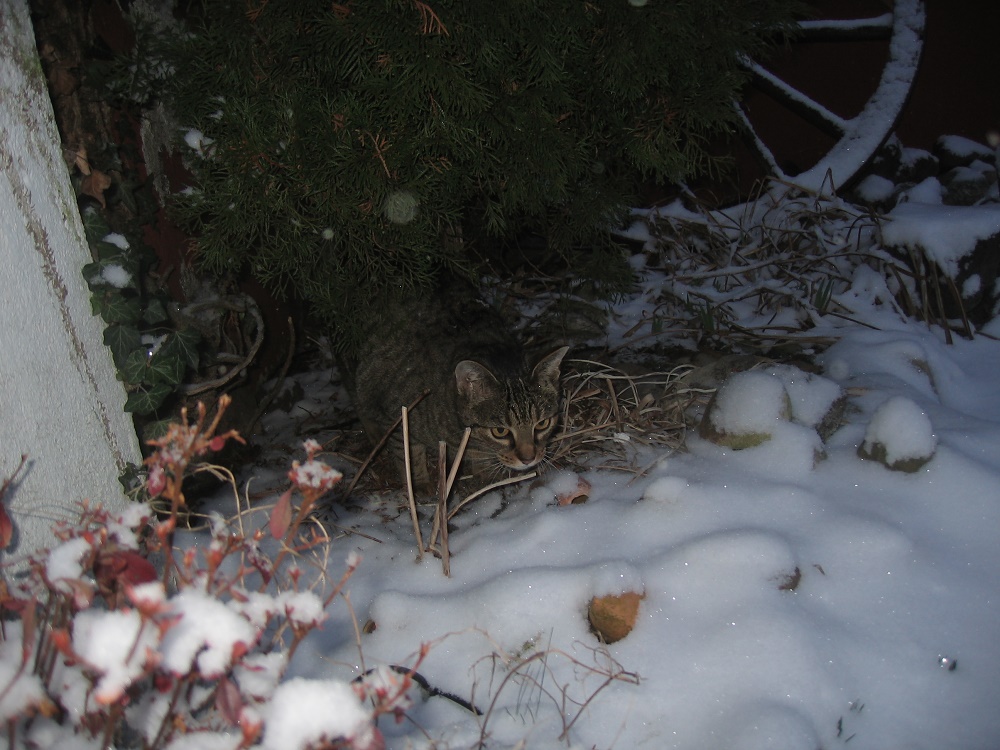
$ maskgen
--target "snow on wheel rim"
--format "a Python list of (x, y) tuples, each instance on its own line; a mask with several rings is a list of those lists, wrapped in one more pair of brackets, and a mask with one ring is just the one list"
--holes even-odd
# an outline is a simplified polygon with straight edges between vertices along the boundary
[(799, 27), (806, 31), (824, 30), (846, 32), (884, 28), (890, 29), (888, 58), (875, 91), (858, 114), (850, 118), (840, 117), (818, 102), (782, 81), (757, 63), (748, 59), (743, 63), (757, 81), (785, 100), (786, 105), (808, 115), (837, 133), (838, 141), (817, 163), (799, 174), (791, 175), (784, 173), (768, 146), (760, 139), (742, 107), (737, 106), (737, 113), (747, 130), (753, 146), (774, 177), (813, 192), (831, 192), (849, 182), (865, 165), (890, 134), (909, 94), (920, 60), (926, 16), (922, 0), (895, 0), (892, 13), (874, 18), (851, 21), (827, 20), (802, 22)]

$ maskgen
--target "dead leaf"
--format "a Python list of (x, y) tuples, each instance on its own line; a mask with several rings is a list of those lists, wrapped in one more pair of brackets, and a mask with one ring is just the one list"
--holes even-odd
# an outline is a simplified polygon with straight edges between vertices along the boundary
[(73, 157), (73, 165), (85, 176), (91, 174), (91, 169), (86, 148), (86, 146), (81, 144), (80, 146), (70, 145), (67, 149)]
[(104, 193), (112, 184), (111, 178), (101, 171), (94, 169), (91, 173), (85, 176), (81, 182), (81, 192), (94, 198), (98, 201), (102, 208), (106, 208), (106, 203), (104, 197)]
[(645, 593), (626, 592), (619, 595), (610, 595), (592, 598), (588, 610), (588, 617), (594, 632), (600, 636), (605, 643), (613, 643), (626, 637), (634, 627), (637, 619), (640, 603), (645, 597)]
[(592, 488), (589, 482), (582, 477), (577, 476), (577, 484), (575, 488), (567, 492), (557, 495), (557, 502), (559, 506), (563, 506), (571, 504), (581, 504), (586, 502), (589, 498), (589, 494)]

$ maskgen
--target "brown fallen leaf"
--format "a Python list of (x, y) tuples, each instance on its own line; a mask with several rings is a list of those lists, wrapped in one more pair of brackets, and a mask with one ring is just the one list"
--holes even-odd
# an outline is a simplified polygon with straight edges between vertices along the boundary
[(101, 171), (94, 169), (82, 179), (80, 188), (81, 192), (94, 198), (98, 201), (102, 208), (106, 207), (106, 203), (104, 197), (104, 193), (112, 184), (111, 178)]
[(589, 498), (589, 494), (592, 488), (589, 482), (582, 477), (577, 476), (577, 484), (575, 488), (567, 492), (557, 495), (557, 502), (559, 506), (563, 506), (571, 504), (581, 504), (586, 502)]
[(626, 637), (634, 627), (637, 619), (640, 603), (645, 597), (644, 593), (626, 592), (620, 595), (610, 595), (592, 598), (588, 610), (588, 617), (593, 630), (606, 643), (613, 643)]
[(85, 176), (91, 174), (91, 169), (86, 148), (83, 144), (78, 145), (72, 144), (66, 148), (68, 155), (72, 157), (74, 166)]

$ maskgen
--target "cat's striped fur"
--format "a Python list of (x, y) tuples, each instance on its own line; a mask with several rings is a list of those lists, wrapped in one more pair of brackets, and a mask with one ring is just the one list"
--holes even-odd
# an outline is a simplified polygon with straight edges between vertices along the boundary
[(401, 407), (416, 401), (426, 390), (427, 394), (409, 414), (412, 461), (416, 484), (429, 488), (440, 439), (448, 443), (450, 461), (467, 426), (473, 428), (462, 470), (484, 482), (507, 472), (522, 472), (539, 465), (558, 423), (560, 400), (560, 366), (568, 347), (558, 348), (534, 363), (526, 362), (522, 349), (496, 311), (472, 299), (459, 302), (438, 296), (416, 299), (391, 307), (369, 333), (358, 352), (351, 395), (364, 428), (372, 442), (379, 440), (400, 415)]

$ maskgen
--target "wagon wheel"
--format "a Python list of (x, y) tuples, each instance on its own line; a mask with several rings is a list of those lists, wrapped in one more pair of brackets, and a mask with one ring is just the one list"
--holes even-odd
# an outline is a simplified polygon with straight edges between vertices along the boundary
[[(918, 68), (922, 46), (925, 14), (922, 0), (850, 3), (850, 14), (857, 17), (805, 21), (786, 54), (775, 58), (767, 68), (748, 58), (744, 63), (751, 76), (751, 85), (737, 109), (746, 143), (767, 174), (812, 191), (838, 189), (850, 183), (889, 136), (905, 103)], [(789, 127), (800, 133), (803, 122), (810, 126), (812, 145), (789, 157), (787, 149)], [(858, 62), (862, 52), (874, 61), (874, 68), (866, 74), (876, 83), (867, 82)], [(812, 3), (820, 14), (828, 7), (842, 9), (848, 3)], [(825, 65), (834, 75), (816, 84), (817, 71)], [(843, 116), (833, 110), (833, 100), (838, 100), (838, 109), (852, 109), (856, 114)], [(850, 103), (851, 96), (863, 96), (874, 87), (874, 92), (863, 102)], [(877, 15), (864, 15), (874, 5), (876, 10), (891, 5), (890, 10)], [(774, 110), (785, 110), (776, 119)]]

